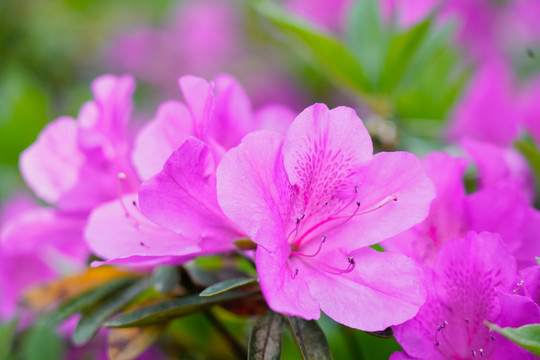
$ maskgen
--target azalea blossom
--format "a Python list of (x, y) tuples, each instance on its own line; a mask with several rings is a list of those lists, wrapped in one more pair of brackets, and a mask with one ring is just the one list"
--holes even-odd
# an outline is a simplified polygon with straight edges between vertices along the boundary
[(503, 327), (516, 327), (540, 321), (540, 314), (537, 307), (529, 297), (515, 294), (516, 260), (511, 255), (498, 235), (484, 232), (479, 234), (470, 231), (465, 238), (455, 239), (447, 243), (439, 253), (432, 270), (426, 269), (430, 282), (428, 299), (415, 318), (395, 327), (394, 331), (396, 339), (403, 348), (404, 352), (395, 353), (391, 359), (521, 359), (535, 359), (535, 355), (520, 347), (487, 327), (484, 322), (489, 321)]
[(218, 168), (217, 183), (219, 204), (227, 216), (232, 220), (257, 244), (256, 262), (261, 289), (268, 304), (275, 311), (308, 319), (319, 319), (321, 309), (333, 319), (348, 326), (366, 330), (380, 330), (411, 318), (426, 299), (422, 271), (408, 258), (400, 254), (375, 252), (369, 246), (405, 230), (424, 219), (434, 194), (429, 180), (422, 171), (419, 161), (414, 155), (404, 152), (372, 154), (372, 142), (363, 124), (352, 109), (344, 107), (329, 110), (324, 104), (316, 104), (303, 111), (290, 126), (285, 136), (266, 131), (252, 133), (245, 137), (241, 144), (225, 154)]
[(243, 136), (254, 129), (267, 128), (284, 131), (293, 118), (291, 110), (278, 104), (270, 104), (254, 112), (245, 91), (233, 77), (224, 74), (217, 77), (213, 83), (194, 76), (183, 76), (179, 82), (186, 104), (176, 101), (169, 101), (161, 105), (155, 118), (142, 128), (136, 137), (133, 161), (140, 177), (146, 181), (141, 184), (138, 194), (121, 193), (117, 199), (96, 208), (91, 214), (85, 236), (92, 250), (109, 263), (119, 263), (142, 266), (162, 264), (180, 264), (199, 255), (223, 252), (232, 249), (234, 240), (246, 236), (223, 213), (217, 203), (215, 170), (226, 149), (238, 143)]
[(134, 88), (134, 81), (130, 76), (119, 77), (105, 75), (92, 82), (92, 89), (95, 99), (84, 104), (81, 108), (77, 120), (69, 117), (60, 117), (46, 126), (36, 141), (20, 155), (20, 167), (21, 173), (27, 184), (39, 198), (66, 211), (77, 212), (87, 212), (97, 205), (117, 197), (117, 174), (121, 172), (127, 175), (125, 187), (135, 189), (138, 182), (129, 158), (130, 150), (127, 128), (132, 105), (131, 98)]
[(540, 241), (537, 229), (540, 224), (540, 213), (529, 205), (528, 200), (513, 181), (499, 181), (467, 195), (463, 181), (463, 177), (467, 163), (464, 158), (455, 158), (443, 152), (433, 152), (422, 160), (426, 173), (433, 181), (437, 195), (431, 206), (430, 213), (424, 221), (410, 229), (384, 242), (383, 247), (389, 250), (401, 252), (428, 266), (432, 265), (438, 253), (445, 243), (454, 238), (464, 237), (469, 230), (498, 233), (518, 260), (520, 268), (529, 266), (535, 262), (534, 255), (539, 252)]
[(18, 195), (3, 204), (0, 223), (0, 319), (8, 319), (16, 314), (17, 304), (24, 292), (32, 287), (45, 283), (63, 275), (82, 270), (85, 266), (88, 250), (82, 239), (82, 231), (85, 223), (80, 217), (63, 214), (51, 208), (41, 207), (36, 204), (27, 195)]

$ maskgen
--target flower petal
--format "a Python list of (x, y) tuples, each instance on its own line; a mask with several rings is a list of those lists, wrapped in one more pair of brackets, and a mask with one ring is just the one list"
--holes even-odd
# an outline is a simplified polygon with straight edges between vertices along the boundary
[(283, 218), (287, 216), (290, 199), (288, 181), (281, 160), (282, 135), (261, 131), (247, 135), (239, 146), (228, 151), (224, 156), (217, 170), (217, 186), (219, 203), (225, 214), (235, 223), (255, 242), (272, 252), (286, 241)]
[[(422, 269), (411, 259), (401, 254), (393, 253), (381, 253), (369, 248), (364, 248), (349, 254), (354, 257), (355, 267), (353, 271), (339, 275), (327, 272), (307, 261), (308, 265), (299, 271), (299, 275), (308, 268), (310, 280), (308, 286), (312, 295), (319, 303), (322, 311), (334, 320), (347, 326), (367, 331), (378, 331), (390, 326), (402, 323), (414, 317), (425, 301), (427, 292), (424, 283), (424, 275)], [(348, 257), (327, 253), (323, 257), (316, 259), (327, 265), (331, 265), (337, 268), (346, 268)]]
[(133, 162), (135, 165), (138, 173), (143, 180), (147, 180), (161, 170), (165, 162), (176, 148), (177, 149), (185, 140), (189, 136), (194, 135), (193, 122), (190, 112), (184, 104), (176, 101), (169, 101), (160, 105), (155, 117), (141, 129), (137, 135), (133, 152)]
[[(162, 263), (171, 263), (169, 257), (189, 256), (194, 257), (200, 250), (199, 246), (192, 240), (187, 239), (171, 231), (161, 227), (153, 223), (143, 215), (136, 206), (137, 194), (124, 195), (121, 199), (106, 203), (96, 208), (90, 215), (85, 231), (85, 239), (94, 253), (109, 263), (119, 263), (117, 260), (121, 259), (120, 263), (133, 265), (157, 257), (162, 257)], [(126, 260), (127, 257), (131, 258), (141, 258), (137, 261), (132, 259), (133, 263)], [(159, 263), (158, 259), (152, 263)]]
[(261, 289), (265, 299), (271, 309), (277, 312), (293, 316), (299, 316), (308, 320), (320, 318), (320, 310), (318, 302), (311, 296), (308, 281), (313, 281), (301, 273), (295, 274), (295, 268), (291, 268), (294, 264), (288, 265), (290, 251), (287, 244), (278, 248), (272, 253), (260, 246), (257, 248), (256, 257), (257, 272), (258, 272)]
[(171, 156), (167, 161), (162, 171), (146, 182), (142, 184), (139, 191), (140, 205), (142, 213), (157, 224), (188, 238), (200, 240), (206, 238), (214, 239), (216, 244), (229, 244), (232, 248), (232, 240), (242, 236), (238, 230), (224, 215), (217, 202), (215, 168), (214, 161), (208, 146), (196, 138), (190, 136)]
[(354, 249), (373, 244), (389, 238), (402, 232), (425, 219), (428, 214), (431, 202), (435, 196), (433, 185), (429, 178), (425, 175), (420, 162), (415, 155), (405, 152), (383, 153), (376, 154), (371, 162), (364, 180), (360, 185), (357, 197), (361, 203), (358, 214), (338, 229), (335, 235), (341, 237), (340, 246), (350, 251)]

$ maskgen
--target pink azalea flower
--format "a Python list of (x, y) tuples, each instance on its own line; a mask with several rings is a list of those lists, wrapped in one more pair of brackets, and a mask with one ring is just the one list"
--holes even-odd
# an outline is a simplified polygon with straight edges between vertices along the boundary
[(453, 158), (446, 153), (434, 152), (422, 159), (425, 171), (435, 185), (437, 196), (432, 203), (429, 215), (424, 221), (410, 229), (384, 242), (383, 246), (387, 249), (401, 252), (428, 266), (432, 265), (438, 253), (445, 243), (454, 238), (464, 237), (468, 231), (487, 231), (499, 234), (519, 261), (520, 268), (531, 265), (535, 260), (533, 255), (540, 252), (540, 241), (537, 229), (540, 225), (540, 213), (530, 206), (520, 190), (514, 183), (503, 181), (481, 189), (470, 195), (466, 195), (462, 178), (467, 164), (462, 158)]
[(396, 17), (400, 24), (405, 27), (412, 26), (425, 18), (433, 12), (438, 12), (437, 19), (440, 23), (452, 22), (457, 23), (458, 27), (457, 41), (476, 59), (487, 60), (491, 57), (503, 54), (516, 49), (521, 53), (527, 46), (538, 42), (538, 36), (540, 29), (537, 19), (534, 15), (539, 13), (540, 7), (536, 0), (512, 0), (501, 2), (486, 0), (384, 0), (382, 4), (383, 16), (389, 19)]
[(511, 147), (503, 147), (490, 142), (479, 141), (467, 138), (461, 144), (464, 149), (472, 159), (479, 172), (479, 179), (478, 184), (479, 188), (485, 188), (501, 182), (506, 182), (514, 185), (518, 191), (522, 192), (526, 199), (531, 202), (536, 198), (534, 183), (534, 177), (528, 164), (521, 154)]
[(502, 336), (490, 330), (483, 322), (488, 321), (499, 325), (516, 327), (540, 321), (540, 314), (536, 305), (527, 297), (515, 294), (516, 261), (510, 254), (498, 235), (484, 232), (479, 234), (471, 232), (464, 238), (454, 239), (446, 244), (438, 255), (433, 268), (427, 270), (430, 281), (428, 300), (418, 313), (416, 317), (394, 328), (395, 338), (404, 349), (405, 353), (395, 353), (391, 359), (503, 359), (535, 359), (534, 355), (514, 344)]
[(131, 97), (134, 87), (133, 78), (126, 76), (119, 78), (109, 75), (105, 75), (95, 80), (92, 85), (95, 100), (88, 102), (81, 108), (77, 120), (67, 117), (61, 117), (46, 126), (34, 143), (20, 155), (20, 168), (23, 178), (35, 194), (47, 202), (67, 211), (87, 212), (98, 204), (116, 197), (118, 184), (117, 175), (120, 171), (129, 175), (125, 186), (135, 189), (138, 182), (129, 160), (129, 145), (126, 129), (131, 109)]
[(248, 134), (240, 145), (226, 153), (218, 167), (217, 182), (219, 204), (225, 213), (257, 244), (256, 261), (262, 292), (269, 306), (275, 311), (308, 319), (318, 319), (321, 310), (335, 320), (348, 326), (366, 330), (380, 330), (411, 318), (425, 299), (422, 271), (408, 258), (399, 254), (375, 252), (369, 246), (411, 227), (426, 216), (433, 195), (431, 183), (423, 173), (418, 158), (406, 152), (372, 154), (372, 142), (361, 121), (352, 109), (343, 107), (330, 110), (324, 105), (316, 104), (303, 111), (290, 126), (285, 136), (265, 131)]
[(484, 141), (489, 141), (502, 146), (509, 146), (517, 136), (520, 120), (512, 90), (512, 77), (511, 70), (503, 61), (492, 60), (481, 65), (477, 73), (470, 83), (469, 88), (456, 106), (449, 132), (449, 137), (453, 140), (458, 140), (468, 137)]
[(51, 208), (39, 207), (27, 197), (15, 197), (4, 204), (2, 211), (0, 237), (0, 319), (5, 319), (16, 315), (17, 303), (24, 292), (30, 288), (44, 283), (64, 274), (72, 273), (81, 269), (85, 266), (88, 250), (82, 240), (82, 231), (84, 224), (84, 218), (60, 213)]
[[(287, 108), (277, 105), (269, 105), (254, 112), (245, 92), (233, 77), (226, 75), (219, 75), (213, 84), (194, 76), (184, 76), (178, 81), (187, 105), (176, 101), (170, 101), (161, 105), (155, 119), (148, 123), (138, 134), (133, 155), (133, 160), (142, 179), (148, 179), (140, 188), (139, 194), (140, 200), (133, 193), (94, 209), (84, 235), (93, 251), (109, 263), (122, 263), (136, 265), (154, 265), (160, 263), (180, 264), (198, 255), (232, 250), (232, 241), (245, 235), (225, 217), (218, 205), (215, 190), (215, 169), (226, 149), (238, 143), (247, 132), (260, 128), (269, 128), (283, 131), (292, 120), (292, 112)], [(110, 239), (116, 239), (112, 246)]]

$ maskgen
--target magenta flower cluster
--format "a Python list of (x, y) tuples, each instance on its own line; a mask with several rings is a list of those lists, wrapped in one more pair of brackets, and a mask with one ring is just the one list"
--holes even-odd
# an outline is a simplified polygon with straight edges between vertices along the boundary
[[(409, 152), (381, 152), (374, 155), (371, 138), (353, 108), (340, 107), (330, 110), (323, 104), (312, 105), (297, 115), (284, 106), (270, 105), (254, 110), (244, 90), (232, 76), (220, 75), (210, 82), (190, 75), (178, 80), (185, 102), (171, 101), (161, 104), (154, 119), (136, 131), (130, 122), (134, 79), (107, 75), (93, 81), (94, 100), (83, 105), (77, 119), (62, 117), (49, 124), (20, 158), (21, 172), (29, 187), (50, 206), (42, 206), (17, 198), (7, 205), (2, 218), (1, 315), (10, 315), (23, 290), (75, 268), (83, 268), (90, 252), (104, 259), (92, 265), (117, 264), (133, 267), (180, 264), (201, 255), (232, 252), (235, 240), (248, 238), (258, 245), (254, 257), (261, 289), (268, 306), (276, 312), (317, 320), (322, 311), (338, 323), (366, 331), (376, 331), (391, 326), (404, 350), (392, 358), (434, 359), (439, 358), (525, 358), (532, 355), (489, 330), (483, 321), (514, 327), (540, 321), (538, 290), (540, 271), (533, 254), (540, 254), (540, 214), (529, 203), (530, 191), (515, 172), (493, 174), (492, 153), (504, 158), (502, 149), (470, 139), (466, 146), (482, 176), (478, 191), (468, 195), (461, 180), (468, 160), (434, 152), (421, 160)], [(369, 247), (380, 242), (387, 251), (381, 252)]]

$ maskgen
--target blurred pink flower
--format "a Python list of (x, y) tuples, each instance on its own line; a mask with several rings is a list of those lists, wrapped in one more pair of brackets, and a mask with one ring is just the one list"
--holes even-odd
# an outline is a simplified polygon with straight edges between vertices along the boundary
[(130, 76), (118, 77), (106, 75), (95, 80), (91, 85), (95, 99), (83, 105), (76, 120), (69, 117), (61, 117), (46, 126), (36, 141), (20, 155), (20, 170), (25, 181), (38, 197), (62, 210), (76, 212), (87, 212), (100, 203), (118, 197), (118, 173), (126, 173), (125, 187), (136, 189), (138, 181), (130, 162), (130, 144), (127, 135), (127, 127), (132, 105), (131, 98), (134, 88), (134, 81)]
[(516, 327), (540, 321), (540, 313), (538, 308), (529, 297), (515, 294), (516, 261), (510, 254), (498, 235), (483, 232), (479, 234), (470, 231), (465, 238), (454, 239), (446, 244), (439, 253), (432, 270), (426, 269), (430, 284), (428, 299), (416, 317), (394, 328), (395, 337), (405, 352), (392, 354), (391, 360), (404, 359), (427, 359), (431, 360), (444, 359), (533, 359), (537, 357), (497, 333), (490, 330), (483, 322), (488, 321), (504, 327), (508, 326)]
[(458, 26), (458, 33), (457, 40), (475, 60), (488, 60), (492, 57), (505, 54), (519, 46), (519, 54), (530, 44), (538, 43), (538, 36), (540, 32), (540, 26), (536, 15), (540, 12), (540, 6), (536, 0), (512, 0), (506, 1), (474, 0), (383, 0), (382, 5), (383, 15), (389, 19), (395, 16), (400, 24), (406, 27), (411, 26), (424, 19), (431, 13), (438, 12), (437, 18), (441, 23), (456, 22)]
[(517, 100), (515, 94), (511, 68), (501, 60), (493, 60), (483, 63), (479, 68), (461, 99), (455, 107), (447, 137), (453, 140), (458, 140), (468, 137), (479, 140), (492, 142), (502, 146), (508, 146), (517, 138), (520, 121)]
[(61, 276), (84, 268), (88, 254), (88, 250), (82, 238), (82, 232), (85, 221), (84, 217), (73, 215), (63, 214), (51, 208), (40, 207), (27, 196), (17, 196), (4, 203), (0, 220), (0, 319), (5, 319), (17, 315), (17, 303), (25, 291)]
[(425, 299), (422, 271), (409, 259), (399, 254), (379, 253), (367, 247), (406, 229), (424, 219), (433, 196), (432, 187), (415, 156), (406, 152), (372, 154), (372, 142), (361, 121), (352, 109), (343, 107), (330, 110), (324, 105), (316, 104), (303, 111), (290, 126), (285, 136), (273, 132), (263, 131), (248, 134), (239, 146), (226, 153), (218, 168), (217, 179), (218, 199), (222, 209), (257, 244), (256, 263), (262, 292), (269, 306), (275, 311), (308, 319), (318, 319), (321, 310), (337, 322), (364, 330), (380, 330), (411, 318)]
[(237, 144), (245, 134), (256, 129), (267, 128), (284, 132), (293, 118), (292, 110), (280, 105), (269, 105), (254, 112), (246, 93), (234, 78), (228, 75), (219, 75), (213, 83), (194, 76), (183, 76), (179, 82), (186, 104), (172, 100), (161, 105), (155, 118), (138, 132), (133, 158), (134, 163), (141, 177), (146, 181), (140, 187), (138, 200), (135, 194), (127, 195), (96, 208), (91, 215), (85, 236), (94, 252), (112, 263), (121, 263), (137, 265), (154, 265), (160, 263), (182, 263), (198, 255), (231, 250), (233, 241), (245, 235), (225, 217), (218, 205), (215, 187), (215, 169), (226, 149)]
[(468, 231), (487, 231), (499, 234), (510, 250), (518, 258), (520, 269), (535, 263), (534, 254), (540, 253), (540, 236), (537, 230), (540, 225), (540, 213), (528, 204), (528, 200), (516, 184), (508, 181), (500, 181), (480, 189), (468, 196), (465, 192), (463, 176), (467, 163), (462, 158), (453, 158), (449, 155), (441, 152), (433, 152), (422, 160), (425, 171), (434, 183), (437, 195), (431, 206), (429, 215), (423, 222), (383, 243), (385, 249), (401, 252), (428, 266), (432, 265), (439, 252), (449, 240), (465, 236)]
[(353, 4), (353, 0), (287, 0), (284, 6), (294, 13), (302, 17), (327, 30), (339, 33), (344, 30), (347, 19), (348, 12)]

